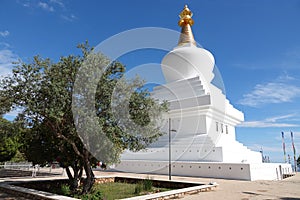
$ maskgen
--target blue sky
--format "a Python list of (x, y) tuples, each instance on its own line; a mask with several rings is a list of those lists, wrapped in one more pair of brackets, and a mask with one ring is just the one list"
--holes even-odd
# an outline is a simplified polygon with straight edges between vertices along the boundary
[[(282, 162), (283, 158), (281, 139), (281, 131), (286, 132), (286, 145), (288, 154), (292, 155), (290, 136), (290, 131), (294, 132), (296, 149), (299, 156), (300, 148), (300, 26), (300, 1), (269, 0), (223, 1), (219, 0), (209, 1), (173, 1), (169, 0), (161, 1), (112, 1), (31, 0), (0, 0), (0, 74), (4, 75), (9, 73), (11, 69), (11, 62), (20, 59), (27, 62), (35, 55), (39, 54), (43, 57), (48, 57), (54, 60), (58, 60), (60, 56), (80, 53), (76, 45), (87, 40), (93, 46), (114, 35), (133, 28), (150, 27), (160, 27), (180, 31), (177, 22), (179, 13), (186, 3), (193, 12), (195, 24), (193, 30), (196, 41), (215, 55), (216, 64), (221, 73), (225, 86), (227, 96), (231, 103), (245, 114), (245, 122), (237, 128), (237, 139), (253, 150), (259, 150), (262, 146), (265, 153), (270, 156), (271, 161)], [(166, 52), (160, 51), (145, 50), (124, 56), (120, 59), (129, 68), (146, 63), (159, 63)]]

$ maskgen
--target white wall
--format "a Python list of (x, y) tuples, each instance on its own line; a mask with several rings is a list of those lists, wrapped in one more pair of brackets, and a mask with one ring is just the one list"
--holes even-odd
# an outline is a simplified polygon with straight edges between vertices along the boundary
[(251, 179), (256, 180), (281, 180), (283, 174), (288, 174), (292, 173), (292, 168), (290, 164), (282, 163), (263, 163), (261, 164), (251, 164)]
[[(254, 181), (252, 180), (280, 180), (281, 178), (279, 168), (280, 165), (284, 174), (292, 173), (292, 169), (290, 164), (270, 163), (253, 164), (233, 163), (202, 162), (172, 162), (171, 167), (172, 171), (171, 175), (185, 176), (202, 177), (217, 178)], [(167, 161), (123, 161), (114, 168), (119, 171), (131, 172), (136, 173), (157, 174), (161, 174), (168, 175), (168, 166), (169, 166)]]
[[(218, 178), (233, 179), (246, 180), (250, 180), (250, 175), (249, 164), (232, 164), (220, 163), (210, 162), (212, 163), (204, 162), (199, 163), (193, 162), (172, 162), (172, 175), (184, 176), (203, 177)], [(131, 172), (136, 173), (163, 174), (168, 175), (168, 161), (163, 161), (159, 162), (157, 161), (151, 162), (143, 161), (123, 161), (118, 165), (114, 168), (119, 171)]]

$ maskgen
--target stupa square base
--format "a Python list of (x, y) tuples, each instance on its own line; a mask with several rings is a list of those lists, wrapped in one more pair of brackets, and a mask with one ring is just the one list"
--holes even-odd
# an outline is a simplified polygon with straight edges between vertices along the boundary
[[(292, 169), (290, 164), (282, 163), (233, 163), (211, 162), (200, 162), (176, 161), (171, 163), (171, 175), (178, 176), (191, 176), (196, 177), (217, 178), (239, 180), (246, 180), (250, 181), (259, 180), (281, 180), (285, 174), (289, 174), (293, 173)], [(160, 161), (138, 160), (123, 160), (120, 164), (116, 165), (114, 169), (118, 171), (137, 173), (158, 174), (169, 175), (169, 161)]]

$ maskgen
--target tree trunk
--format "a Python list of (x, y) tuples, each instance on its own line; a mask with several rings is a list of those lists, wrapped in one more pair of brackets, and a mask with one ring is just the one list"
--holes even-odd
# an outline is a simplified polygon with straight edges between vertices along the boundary
[(75, 170), (74, 173), (74, 177), (72, 174), (69, 168), (70, 167), (66, 167), (66, 172), (68, 176), (69, 180), (70, 187), (72, 191), (76, 190), (76, 189), (78, 186), (77, 181), (75, 179)]
[(66, 170), (69, 180), (70, 187), (73, 192), (74, 192), (78, 189), (79, 183), (82, 177), (82, 169), (83, 171), (82, 167), (78, 167), (76, 163), (73, 165), (75, 166), (71, 166), (73, 170), (73, 176), (68, 166), (66, 169)]
[(92, 170), (91, 164), (89, 158), (89, 153), (85, 148), (84, 150), (83, 156), (84, 162), (84, 169), (86, 173), (86, 179), (84, 181), (83, 187), (82, 194), (86, 194), (89, 193), (95, 181), (94, 174)]

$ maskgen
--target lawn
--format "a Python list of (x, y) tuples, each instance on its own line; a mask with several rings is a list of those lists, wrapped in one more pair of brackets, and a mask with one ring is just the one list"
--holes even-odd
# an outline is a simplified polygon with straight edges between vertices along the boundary
[(93, 185), (92, 193), (87, 195), (81, 196), (76, 196), (74, 197), (79, 198), (85, 200), (101, 199), (110, 200), (126, 198), (153, 193), (167, 191), (171, 189), (165, 188), (157, 188), (152, 186), (152, 181), (147, 179), (139, 183), (133, 184), (117, 182), (98, 184)]

